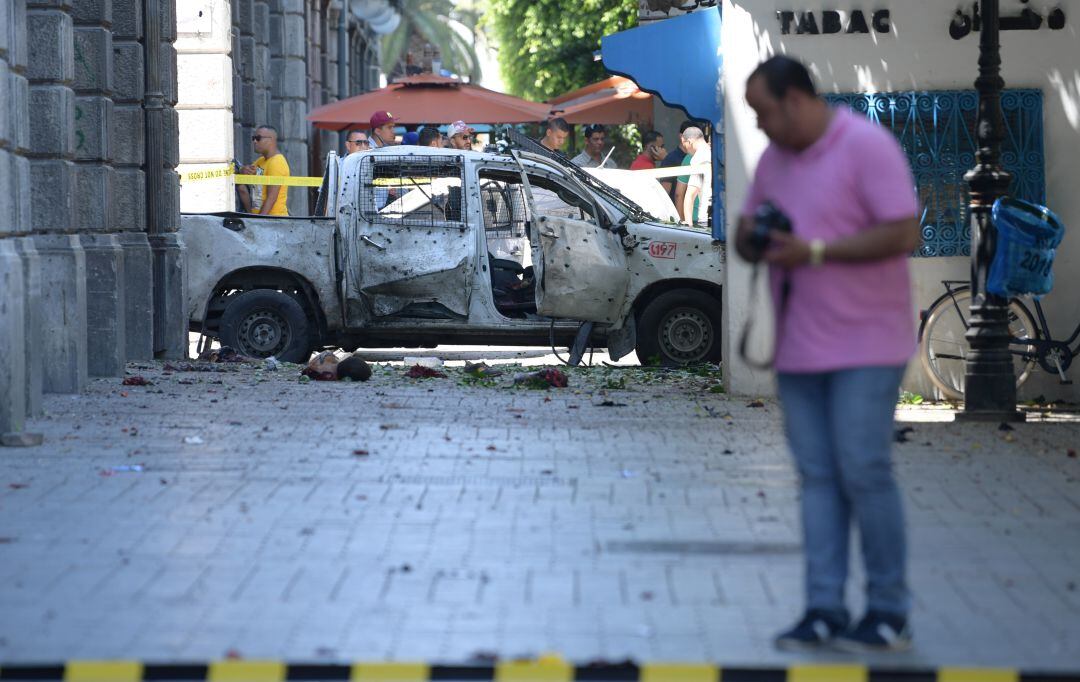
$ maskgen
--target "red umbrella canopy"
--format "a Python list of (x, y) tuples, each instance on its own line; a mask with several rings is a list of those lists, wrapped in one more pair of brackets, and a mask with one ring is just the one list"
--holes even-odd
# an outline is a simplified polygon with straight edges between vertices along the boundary
[(449, 78), (427, 74), (401, 78), (384, 88), (319, 107), (311, 111), (307, 117), (316, 127), (331, 130), (341, 130), (354, 127), (368, 128), (370, 116), (377, 111), (389, 111), (397, 124), (406, 125), (429, 123), (445, 123), (462, 120), (468, 123), (497, 124), (525, 123), (541, 121), (548, 117), (549, 105), (536, 103)]
[(611, 125), (630, 123), (651, 126), (653, 117), (652, 96), (648, 93), (641, 91), (634, 82), (624, 77), (615, 76), (593, 84), (567, 93), (548, 101), (552, 104), (552, 115), (563, 117), (570, 124), (586, 124), (593, 123)]

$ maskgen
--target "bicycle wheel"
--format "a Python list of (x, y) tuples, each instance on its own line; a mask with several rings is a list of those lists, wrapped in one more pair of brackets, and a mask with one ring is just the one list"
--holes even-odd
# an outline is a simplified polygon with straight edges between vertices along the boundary
[[(931, 306), (920, 333), (920, 357), (923, 367), (943, 398), (951, 400), (962, 400), (964, 396), (965, 363), (970, 347), (965, 337), (970, 306), (971, 292), (969, 286), (954, 290), (952, 297), (948, 294), (942, 296)], [(1020, 301), (1014, 299), (1009, 302), (1008, 314), (1010, 335), (1015, 339), (1037, 338), (1038, 330), (1032, 315)], [(1035, 363), (1033, 346), (1021, 347), (1014, 345), (1009, 347), (1013, 354), (1014, 369), (1017, 387), (1021, 386), (1028, 377)]]

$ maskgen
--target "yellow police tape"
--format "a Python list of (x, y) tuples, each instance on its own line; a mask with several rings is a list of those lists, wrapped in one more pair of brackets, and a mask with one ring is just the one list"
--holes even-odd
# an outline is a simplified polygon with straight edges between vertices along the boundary
[(236, 184), (252, 185), (318, 186), (322, 184), (322, 177), (299, 176), (273, 176), (236, 174), (231, 164), (218, 167), (180, 173), (180, 184), (210, 180), (217, 180), (231, 177)]

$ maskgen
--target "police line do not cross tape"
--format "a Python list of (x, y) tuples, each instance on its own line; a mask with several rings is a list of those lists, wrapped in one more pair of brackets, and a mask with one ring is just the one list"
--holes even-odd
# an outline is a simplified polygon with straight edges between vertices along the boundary
[(232, 178), (236, 184), (257, 185), (311, 186), (318, 187), (323, 183), (323, 177), (299, 176), (273, 176), (236, 174), (231, 164), (218, 167), (180, 173), (180, 184), (185, 184), (202, 181)]

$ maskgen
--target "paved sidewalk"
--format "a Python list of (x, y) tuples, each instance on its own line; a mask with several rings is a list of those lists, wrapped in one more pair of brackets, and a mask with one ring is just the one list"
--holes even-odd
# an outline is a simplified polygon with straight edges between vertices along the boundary
[[(460, 662), (555, 651), (575, 662), (633, 660), (715, 661), (725, 665), (782, 666), (804, 660), (856, 660), (836, 653), (803, 658), (773, 651), (770, 638), (800, 611), (801, 571), (795, 477), (785, 449), (775, 403), (756, 407), (711, 391), (715, 377), (603, 368), (572, 371), (570, 388), (545, 391), (462, 384), (459, 369), (448, 379), (406, 380), (401, 367), (381, 367), (370, 383), (299, 383), (293, 371), (176, 372), (166, 375), (157, 365), (131, 369), (155, 382), (151, 387), (121, 386), (118, 379), (94, 381), (87, 395), (47, 397), (48, 416), (29, 425), (47, 437), (38, 449), (0, 449), (0, 662), (119, 658), (159, 661), (203, 661), (231, 655), (301, 661), (379, 659)], [(873, 665), (929, 667), (957, 664), (1080, 671), (1080, 461), (1066, 452), (1080, 445), (1080, 422), (1028, 423), (1003, 432), (994, 425), (923, 423), (941, 412), (911, 409), (909, 441), (895, 448), (911, 529), (916, 648), (911, 654), (862, 660)]]

